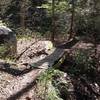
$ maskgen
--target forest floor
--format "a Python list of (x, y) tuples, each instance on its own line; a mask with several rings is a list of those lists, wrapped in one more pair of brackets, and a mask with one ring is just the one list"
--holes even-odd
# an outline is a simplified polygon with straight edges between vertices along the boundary
[[(63, 53), (62, 50), (64, 49), (59, 49), (53, 48), (53, 49), (46, 52), (45, 51), (45, 45), (44, 41), (40, 41), (36, 42), (34, 39), (30, 40), (24, 39), (25, 38), (18, 40), (17, 48), (18, 46), (17, 51), (18, 55), (20, 55), (17, 60), (16, 62), (8, 61), (1, 60), (0, 63), (0, 75), (1, 73), (0, 82), (0, 90), (1, 88), (0, 95), (0, 100), (14, 100), (18, 98), (21, 98), (17, 100), (27, 100), (24, 98), (28, 97), (32, 97), (30, 95), (34, 96), (33, 89), (34, 91), (34, 88), (29, 90), (32, 91), (27, 94), (26, 93), (24, 94), (26, 95), (22, 96), (26, 91), (27, 93), (27, 87), (29, 87), (33, 84), (36, 77), (43, 71), (49, 67), (47, 66), (52, 66), (54, 60), (58, 59), (61, 53)], [(23, 89), (24, 88), (26, 89), (21, 93), (20, 93)], [(33, 67), (30, 67), (30, 64), (35, 64), (31, 66)], [(37, 65), (38, 67), (37, 69), (36, 67)], [(18, 93), (16, 93), (17, 91)], [(35, 69), (34, 67), (35, 66)]]
[[(24, 39), (20, 39), (18, 42), (17, 48), (18, 54), (19, 56), (25, 49), (25, 51), (17, 60), (15, 64), (15, 62), (11, 62), (7, 63), (6, 61), (2, 60), (0, 60), (0, 100), (38, 100), (35, 96), (35, 86), (34, 88), (35, 83), (34, 81), (39, 74), (41, 73), (41, 68), (43, 72), (46, 69), (48, 69), (44, 66), (50, 66), (53, 64), (51, 55), (52, 56), (54, 57), (54, 54), (58, 56), (55, 56), (56, 59), (60, 54), (63, 55), (64, 50), (71, 55), (74, 55), (75, 51), (75, 50), (79, 49), (84, 51), (85, 50), (90, 49), (94, 46), (93, 45), (92, 43), (88, 43), (83, 41), (79, 41), (75, 44), (72, 43), (72, 47), (71, 44), (64, 44), (60, 46), (58, 46), (60, 49), (55, 48), (50, 51), (46, 52), (44, 51), (45, 47), (45, 45), (43, 41), (34, 42), (36, 41), (34, 39), (30, 40)], [(96, 77), (97, 80), (94, 82), (88, 82), (83, 79), (84, 78), (77, 77), (79, 78), (74, 78), (72, 83), (74, 84), (72, 85), (76, 85), (76, 91), (78, 90), (80, 96), (85, 96), (89, 95), (91, 97), (88, 99), (81, 99), (84, 100), (100, 100), (100, 69), (97, 70), (99, 70), (98, 74), (99, 73)], [(99, 46), (98, 44), (97, 49), (98, 55), (100, 52), (100, 44)], [(37, 66), (41, 66), (39, 68), (35, 68), (33, 67), (37, 65)], [(76, 100), (81, 100), (78, 96)], [(51, 62), (47, 63), (47, 59)], [(33, 64), (31, 68), (30, 65), (30, 64)], [(57, 50), (57, 53), (54, 52)], [(27, 49), (25, 48), (30, 47)], [(47, 58), (46, 60), (43, 59)], [(51, 57), (50, 60), (49, 57)], [(84, 93), (83, 94), (83, 95), (80, 94)], [(38, 63), (35, 62), (40, 62)], [(83, 83), (81, 82), (84, 81)], [(94, 90), (96, 89), (97, 91)], [(88, 89), (89, 87), (89, 91)], [(17, 90), (17, 94), (16, 92)], [(32, 44), (34, 45), (31, 45)], [(33, 69), (34, 68), (34, 71)], [(87, 94), (84, 94), (85, 93)]]

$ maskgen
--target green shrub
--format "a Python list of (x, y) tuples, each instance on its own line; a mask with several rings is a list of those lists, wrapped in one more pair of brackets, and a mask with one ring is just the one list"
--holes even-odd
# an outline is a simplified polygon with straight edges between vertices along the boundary
[(94, 60), (89, 53), (89, 51), (85, 50), (87, 51), (83, 50), (85, 51), (78, 50), (75, 54), (74, 58), (75, 64), (68, 69), (68, 71), (70, 74), (77, 75), (88, 75), (96, 69), (95, 67), (95, 63)]
[(56, 87), (51, 83), (55, 81), (53, 78), (55, 75), (58, 76), (62, 76), (63, 75), (63, 71), (62, 73), (61, 71), (50, 68), (50, 69), (47, 70), (41, 74), (42, 75), (38, 77), (37, 82), (37, 95), (36, 93), (37, 97), (38, 97), (45, 100), (62, 100), (64, 99), (60, 98), (59, 93), (59, 89), (58, 91), (57, 87)]

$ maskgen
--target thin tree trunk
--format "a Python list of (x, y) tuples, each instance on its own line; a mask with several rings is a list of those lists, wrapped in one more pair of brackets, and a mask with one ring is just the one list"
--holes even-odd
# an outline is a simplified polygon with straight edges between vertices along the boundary
[[(98, 39), (97, 41), (98, 36), (95, 34), (97, 34), (96, 31), (96, 25), (95, 27), (96, 23), (94, 19), (93, 21), (94, 27), (94, 31), (92, 35), (93, 35), (93, 38), (94, 42), (93, 40), (94, 44), (94, 49), (95, 55), (94, 56), (96, 63), (96, 67), (98, 70), (99, 66), (99, 56), (97, 48), (98, 44), (97, 46), (98, 42)], [(93, 0), (94, 4), (93, 9), (93, 17), (96, 17), (97, 10), (96, 6), (97, 4), (97, 0)]]
[(21, 5), (20, 8), (20, 24), (23, 29), (25, 29), (25, 0), (22, 0), (20, 4)]
[(55, 34), (55, 0), (52, 0), (52, 32), (51, 37), (51, 41), (54, 42)]
[(69, 39), (67, 40), (69, 40), (74, 37), (74, 31), (73, 27), (74, 25), (74, 21), (75, 9), (75, 2), (76, 1), (72, 0), (72, 5), (71, 18), (70, 31), (69, 30), (70, 35), (69, 33)]

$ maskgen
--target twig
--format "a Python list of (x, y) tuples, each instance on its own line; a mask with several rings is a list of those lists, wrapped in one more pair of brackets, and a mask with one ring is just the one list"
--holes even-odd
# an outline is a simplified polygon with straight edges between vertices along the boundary
[(22, 55), (33, 45), (37, 42), (39, 41), (39, 40), (32, 43), (27, 47), (26, 48), (26, 49), (15, 58), (15, 61), (19, 60)]

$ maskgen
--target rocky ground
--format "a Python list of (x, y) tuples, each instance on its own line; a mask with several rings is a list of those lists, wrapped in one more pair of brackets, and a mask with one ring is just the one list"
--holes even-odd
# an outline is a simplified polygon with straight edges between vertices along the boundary
[[(44, 99), (40, 97), (44, 95), (40, 93), (42, 95), (40, 96), (39, 96), (38, 92), (43, 91), (38, 87), (37, 89), (38, 84), (34, 81), (36, 77), (40, 71), (40, 69), (35, 69), (35, 71), (32, 71), (31, 66), (30, 68), (29, 64), (39, 61), (43, 59), (51, 54), (51, 52), (44, 52), (45, 48), (45, 45), (43, 41), (35, 42), (37, 40), (31, 39), (33, 40), (21, 39), (18, 42), (18, 49), (17, 47), (18, 55), (19, 55), (24, 51), (25, 51), (18, 59), (15, 63), (9, 62), (11, 63), (10, 67), (9, 64), (5, 65), (5, 67), (1, 65), (7, 63), (7, 61), (0, 60), (0, 96), (0, 100), (42, 100)], [(78, 75), (80, 76), (74, 75), (76, 77), (74, 77), (66, 71), (66, 69), (65, 69), (62, 76), (59, 78), (58, 76), (52, 76), (57, 84), (61, 81), (61, 83), (60, 85), (56, 86), (52, 81), (49, 81), (49, 82), (47, 85), (49, 90), (51, 86), (53, 90), (53, 88), (50, 84), (52, 82), (54, 86), (59, 88), (61, 90), (60, 93), (62, 94), (59, 96), (63, 97), (65, 96), (63, 99), (59, 97), (59, 99), (55, 98), (54, 100), (100, 100), (100, 83), (99, 78), (100, 80), (100, 74), (97, 74), (98, 80), (92, 82), (86, 78), (87, 79), (84, 79), (83, 75)], [(87, 50), (92, 48), (93, 46), (93, 44), (91, 43), (87, 43), (83, 41), (79, 41), (73, 46), (69, 49), (68, 48), (64, 51), (67, 51), (71, 56), (75, 55), (75, 51), (78, 50)], [(70, 87), (67, 92), (71, 92), (71, 94), (70, 95), (66, 97), (65, 94), (66, 91), (66, 90), (62, 92), (63, 88), (62, 89), (58, 86), (62, 87), (62, 85), (63, 84), (65, 84), (63, 86), (69, 86)], [(9, 97), (9, 94), (12, 94), (17, 90), (19, 91), (21, 88), (21, 91), (14, 95)], [(98, 44), (97, 49), (98, 55), (100, 51), (100, 46)], [(67, 66), (67, 67), (67, 71), (70, 66), (65, 63), (63, 67), (62, 68)], [(63, 83), (62, 79), (66, 80), (66, 81), (67, 82)], [(12, 88), (17, 86), (19, 86), (19, 88), (14, 88), (14, 89)], [(12, 87), (8, 87), (11, 86), (11, 82), (12, 83)], [(92, 49), (91, 52), (94, 52)], [(14, 90), (14, 91), (10, 91), (10, 90)], [(46, 99), (44, 100), (48, 100), (50, 99)], [(40, 91), (36, 90), (39, 89)], [(50, 85), (48, 87), (48, 84)], [(28, 49), (26, 48), (29, 47)], [(60, 54), (55, 54), (58, 55)], [(53, 50), (52, 52), (54, 52)], [(61, 68), (60, 70), (62, 70)], [(23, 71), (24, 69), (24, 73)], [(99, 71), (98, 73), (100, 73)], [(56, 79), (54, 78), (56, 77)], [(10, 92), (14, 92), (12, 93)], [(32, 44), (34, 45), (31, 45)], [(34, 68), (34, 65), (33, 66)], [(66, 74), (67, 73), (69, 74)], [(98, 91), (95, 91), (96, 90)], [(8, 93), (5, 93), (6, 92)]]
[[(32, 92), (29, 93), (29, 92), (23, 96), (23, 95), (19, 96), (15, 96), (19, 94), (16, 94), (16, 92), (21, 93), (18, 91), (20, 91), (24, 90), (22, 89), (29, 86), (26, 85), (32, 86), (33, 82), (38, 74), (45, 69), (47, 69), (47, 67), (52, 65), (53, 61), (53, 60), (58, 59), (58, 52), (59, 54), (63, 51), (59, 49), (57, 50), (54, 49), (50, 50), (45, 50), (45, 46), (44, 41), (39, 41), (37, 42), (34, 40), (21, 39), (20, 41), (19, 39), (17, 46), (18, 46), (18, 50), (17, 50), (18, 55), (20, 55), (16, 61), (16, 62), (7, 61), (1, 60), (0, 65), (0, 72), (2, 76), (1, 77), (1, 81), (0, 79), (1, 85), (0, 83), (1, 88), (2, 92), (1, 90), (0, 97), (3, 99), (1, 100), (6, 100), (6, 97), (9, 100), (13, 100), (19, 98), (18, 100), (27, 100), (24, 98), (29, 97), (35, 98), (34, 93)], [(42, 66), (42, 68), (34, 68), (34, 65), (32, 65), (32, 69), (29, 64), (32, 64), (30, 63), (35, 63), (37, 64), (35, 66), (39, 66), (40, 67)], [(32, 91), (34, 90), (34, 86), (33, 88), (28, 91)], [(25, 51), (21, 56), (20, 54), (24, 51)], [(13, 95), (14, 93), (14, 96), (10, 96)], [(28, 95), (31, 94), (32, 96)], [(54, 51), (54, 54), (51, 54), (53, 53)], [(24, 91), (27, 92), (27, 91), (28, 90)], [(35, 62), (39, 62), (37, 63)], [(22, 94), (24, 94), (23, 92)], [(54, 55), (54, 58), (53, 56)], [(48, 62), (49, 61), (51, 62)]]
[[(44, 49), (43, 43), (41, 42), (37, 43), (36, 43), (29, 48), (31, 49), (26, 50), (26, 51), (16, 62), (8, 61), (0, 60), (0, 91), (1, 89), (0, 93), (0, 97), (4, 97), (5, 98), (6, 98), (6, 94), (5, 96), (2, 94), (5, 94), (3, 90), (11, 83), (16, 84), (17, 84), (16, 81), (14, 80), (19, 80), (19, 81), (23, 80), (23, 84), (24, 86), (24, 81), (26, 81), (27, 78), (28, 81), (27, 77), (24, 77), (23, 73), (21, 77), (21, 79), (19, 75), (23, 72), (24, 68), (25, 70), (25, 72), (26, 74), (31, 71), (28, 65), (24, 65), (26, 64), (38, 61), (42, 59), (47, 55), (43, 54), (39, 54), (37, 57), (36, 53), (42, 50), (43, 49)], [(36, 41), (34, 40), (21, 39), (18, 41), (17, 48), (18, 46), (17, 51), (18, 55), (19, 55), (28, 47), (33, 43)], [(24, 100), (25, 97), (27, 97), (27, 95), (22, 99), (19, 100)], [(22, 77), (26, 78), (25, 80), (22, 79), (24, 78)], [(34, 73), (32, 71), (33, 74), (34, 76), (35, 70)], [(28, 56), (33, 56), (31, 57)], [(11, 65), (8, 64), (10, 63)], [(42, 45), (40, 44), (42, 43)], [(15, 83), (13, 82), (15, 81)], [(19, 83), (18, 81), (17, 82)], [(0, 99), (1, 100), (1, 98)], [(2, 99), (3, 100), (3, 98)]]

